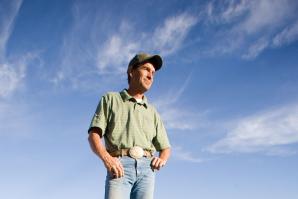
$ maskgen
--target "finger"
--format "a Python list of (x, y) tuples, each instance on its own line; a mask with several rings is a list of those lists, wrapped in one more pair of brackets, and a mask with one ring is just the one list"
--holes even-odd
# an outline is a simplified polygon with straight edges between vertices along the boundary
[(159, 161), (157, 163), (157, 168), (158, 170), (162, 168), (165, 164), (165, 161), (159, 158)]
[(121, 162), (120, 163), (120, 160), (118, 164), (122, 171), (123, 169), (124, 171), (124, 168)]
[(114, 166), (112, 165), (108, 167), (109, 172), (112, 174), (114, 174)]
[(118, 165), (117, 168), (118, 176), (119, 178), (124, 176), (124, 170), (122, 166), (123, 165)]
[(123, 177), (124, 175), (124, 169), (122, 165), (120, 164), (118, 168), (119, 168), (119, 173), (120, 177)]
[(158, 158), (156, 157), (154, 157), (151, 163), (151, 165), (155, 167), (156, 163), (158, 160)]
[(111, 168), (111, 172), (115, 178), (116, 175), (116, 171), (114, 166), (112, 166)]
[(162, 166), (162, 161), (159, 159), (157, 166), (157, 168), (159, 171)]
[(155, 169), (159, 170), (159, 163), (160, 161), (157, 157), (156, 160), (153, 162), (152, 167)]
[(124, 168), (122, 164), (118, 158), (117, 160), (117, 164), (120, 175), (120, 177), (123, 177), (124, 175)]
[(116, 165), (113, 167), (114, 175), (117, 179), (118, 178), (120, 177), (120, 173), (119, 169)]

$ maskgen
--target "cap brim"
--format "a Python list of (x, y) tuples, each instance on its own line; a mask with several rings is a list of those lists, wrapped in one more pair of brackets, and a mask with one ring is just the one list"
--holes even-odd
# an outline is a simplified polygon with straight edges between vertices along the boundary
[(152, 64), (154, 67), (156, 71), (160, 69), (161, 68), (163, 63), (162, 58), (158, 55), (154, 55), (148, 58), (149, 59), (144, 60), (144, 62), (148, 62)]

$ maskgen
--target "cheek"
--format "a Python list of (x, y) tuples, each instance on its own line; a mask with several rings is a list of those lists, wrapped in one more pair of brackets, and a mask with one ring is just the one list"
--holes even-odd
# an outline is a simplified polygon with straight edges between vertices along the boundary
[(146, 79), (146, 75), (141, 75), (140, 78), (141, 80), (145, 80)]

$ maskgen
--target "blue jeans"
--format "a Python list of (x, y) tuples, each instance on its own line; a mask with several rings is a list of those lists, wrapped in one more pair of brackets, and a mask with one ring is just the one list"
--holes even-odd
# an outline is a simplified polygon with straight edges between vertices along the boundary
[(155, 178), (155, 174), (150, 165), (152, 159), (144, 157), (136, 160), (127, 156), (119, 157), (119, 159), (122, 164), (124, 168), (124, 177), (120, 178), (114, 178), (107, 172), (106, 182), (105, 189), (105, 199), (153, 199), (154, 188)]

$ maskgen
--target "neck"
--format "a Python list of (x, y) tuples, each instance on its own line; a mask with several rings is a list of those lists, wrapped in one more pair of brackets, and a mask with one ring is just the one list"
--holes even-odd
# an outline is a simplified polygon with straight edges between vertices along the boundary
[(131, 87), (129, 87), (128, 90), (129, 95), (130, 95), (136, 99), (142, 99), (144, 95), (144, 92), (138, 91), (138, 90)]

